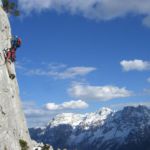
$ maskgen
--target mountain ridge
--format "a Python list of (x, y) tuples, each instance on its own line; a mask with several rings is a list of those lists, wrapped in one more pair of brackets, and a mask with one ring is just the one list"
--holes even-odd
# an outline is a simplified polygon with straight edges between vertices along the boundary
[[(143, 150), (150, 150), (150, 138), (149, 140), (150, 134), (150, 110), (148, 107), (139, 105), (138, 107), (128, 106), (121, 110), (115, 112), (107, 108), (98, 111), (94, 113), (90, 113), (82, 116), (79, 124), (75, 126), (72, 124), (65, 124), (61, 122), (62, 117), (59, 122), (57, 119), (57, 125), (54, 125), (55, 119), (51, 120), (47, 126), (43, 129), (38, 128), (38, 129), (31, 128), (30, 131), (31, 137), (39, 142), (49, 143), (55, 147), (66, 148), (69, 150), (93, 150), (91, 149), (97, 150), (101, 149), (102, 150), (136, 150), (134, 149), (142, 150), (138, 148), (143, 146)], [(56, 118), (60, 117), (62, 115), (58, 115)], [(133, 144), (136, 147), (132, 147)]]

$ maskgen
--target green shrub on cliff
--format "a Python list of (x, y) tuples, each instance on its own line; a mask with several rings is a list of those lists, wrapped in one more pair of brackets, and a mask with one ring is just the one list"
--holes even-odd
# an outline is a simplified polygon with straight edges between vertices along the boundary
[(29, 150), (29, 148), (27, 142), (21, 139), (20, 138), (19, 142), (21, 149), (22, 150)]
[(15, 16), (20, 16), (20, 11), (19, 11), (16, 3), (14, 2), (9, 1), (11, 0), (2, 0), (3, 5), (3, 9), (9, 14)]

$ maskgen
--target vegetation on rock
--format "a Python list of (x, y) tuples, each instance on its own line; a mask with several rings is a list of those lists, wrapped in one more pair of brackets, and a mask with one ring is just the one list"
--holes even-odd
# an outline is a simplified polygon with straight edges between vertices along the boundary
[(21, 149), (22, 150), (29, 150), (29, 148), (27, 142), (21, 139), (20, 138), (19, 142)]
[(19, 11), (16, 3), (14, 2), (9, 1), (11, 0), (2, 0), (3, 5), (3, 9), (9, 14), (15, 16), (20, 16), (20, 11)]

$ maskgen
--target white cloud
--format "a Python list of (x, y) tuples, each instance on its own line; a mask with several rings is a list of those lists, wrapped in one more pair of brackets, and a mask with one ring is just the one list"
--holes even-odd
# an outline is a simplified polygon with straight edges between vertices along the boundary
[(24, 10), (24, 12), (29, 13), (33, 11), (40, 12), (44, 10), (54, 10), (58, 12), (69, 12), (72, 14), (79, 14), (87, 18), (98, 20), (109, 20), (122, 17), (129, 15), (140, 15), (144, 17), (143, 24), (150, 26), (149, 25), (149, 19), (146, 17), (150, 16), (150, 1), (148, 0), (19, 0), (19, 5), (22, 10)]
[(147, 80), (150, 84), (150, 76)]
[(146, 16), (143, 20), (143, 25), (146, 25), (144, 26), (150, 27), (150, 15), (148, 16)]
[(94, 100), (105, 101), (117, 98), (121, 98), (128, 97), (132, 95), (132, 92), (127, 90), (126, 88), (121, 88), (114, 86), (94, 86), (78, 84), (74, 84), (76, 85), (72, 85), (72, 87), (67, 91), (71, 94), (70, 95), (74, 97), (83, 99), (88, 100)]
[(71, 110), (73, 111), (75, 109), (83, 109), (88, 107), (88, 104), (85, 102), (81, 100), (72, 101), (74, 100), (70, 101), (61, 103), (63, 104), (48, 103), (43, 106), (37, 106), (37, 104), (33, 101), (25, 101), (23, 102), (23, 106), (24, 112), (27, 118), (27, 120), (29, 127), (41, 126), (47, 124), (50, 120), (52, 118), (56, 115), (63, 112), (70, 112)]
[(25, 101), (27, 102), (23, 102), (23, 107), (25, 114), (28, 118), (38, 117), (42, 117), (48, 115), (49, 115), (51, 114), (44, 109), (40, 107), (37, 107), (36, 103), (33, 101)]
[(97, 69), (93, 67), (72, 67), (67, 69), (63, 72), (59, 72), (58, 74), (58, 78), (66, 79), (67, 78), (73, 78), (77, 76), (83, 76), (89, 74), (89, 73), (94, 71)]
[(54, 103), (47, 103), (46, 105), (46, 109), (51, 110), (57, 110), (61, 109), (60, 106)]
[[(49, 63), (48, 66), (49, 69), (53, 70), (57, 70), (62, 69), (67, 67), (67, 65), (62, 63)], [(43, 63), (43, 65), (47, 65), (47, 63)]]
[(73, 101), (63, 102), (62, 104), (48, 103), (47, 103), (45, 107), (46, 107), (47, 110), (56, 110), (71, 109), (83, 109), (88, 107), (88, 104), (85, 102), (81, 100), (75, 100), (77, 101), (71, 100)]
[(48, 111), (42, 107), (38, 107), (34, 101), (24, 101), (23, 103), (23, 107), (25, 115), (27, 119), (28, 125), (30, 127), (42, 126), (47, 124), (49, 122), (50, 118), (54, 117), (58, 112), (54, 111)]
[(136, 59), (134, 60), (124, 60), (120, 62), (121, 67), (122, 66), (124, 71), (130, 71), (135, 70), (139, 71), (150, 70), (150, 62)]
[(78, 76), (84, 76), (96, 70), (96, 68), (92, 67), (76, 67), (64, 68), (66, 67), (61, 68), (61, 70), (54, 68), (49, 67), (48, 69), (35, 69), (29, 70), (25, 73), (28, 75), (33, 75), (44, 76), (48, 76), (53, 77), (59, 79), (70, 79), (74, 78)]
[(64, 102), (62, 105), (63, 108), (68, 109), (83, 109), (88, 107), (88, 104), (85, 102), (81, 100), (73, 101), (73, 100), (69, 102)]
[[(95, 67), (85, 66), (81, 66), (69, 67), (65, 64), (59, 63), (49, 63), (43, 62), (38, 65), (42, 67), (30, 69), (26, 67), (25, 66), (30, 62), (26, 62), (22, 61), (23, 62), (16, 62), (16, 68), (22, 72), (23, 72), (24, 75), (35, 76), (45, 76), (52, 77), (56, 79), (71, 79), (75, 78), (79, 76), (84, 76), (96, 70), (96, 68)], [(30, 63), (31, 65), (31, 62)]]
[(15, 65), (16, 69), (19, 69), (24, 70), (25, 69), (21, 63), (20, 62), (16, 62)]
[(26, 58), (22, 58), (22, 60), (21, 61), (17, 61), (15, 62), (15, 66), (17, 70), (26, 71), (27, 70), (26, 65), (31, 65), (32, 61)]
[(25, 11), (28, 11), (25, 13), (27, 13), (33, 10), (38, 11), (45, 10), (43, 9), (47, 9), (51, 6), (50, 3), (51, 5), (51, 0), (29, 0), (31, 1), (27, 0), (18, 0), (20, 8), (21, 8)]
[(143, 94), (146, 95), (150, 95), (150, 88), (147, 88), (143, 89)]

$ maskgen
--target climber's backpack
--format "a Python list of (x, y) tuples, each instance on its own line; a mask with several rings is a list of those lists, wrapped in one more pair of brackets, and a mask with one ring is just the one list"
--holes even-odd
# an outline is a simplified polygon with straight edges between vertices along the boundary
[(12, 48), (19, 48), (20, 47), (22, 42), (20, 37), (16, 36), (13, 36), (11, 42)]

